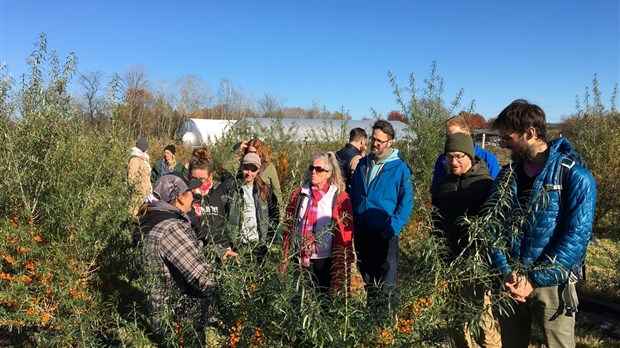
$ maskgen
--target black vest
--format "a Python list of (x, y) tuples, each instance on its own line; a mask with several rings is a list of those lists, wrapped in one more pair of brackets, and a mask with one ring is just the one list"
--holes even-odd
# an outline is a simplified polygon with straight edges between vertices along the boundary
[(349, 192), (349, 190), (352, 178), (351, 167), (351, 160), (356, 156), (360, 156), (361, 152), (353, 145), (348, 143), (341, 149), (335, 154), (337, 158), (340, 165), (342, 174), (345, 179), (346, 185), (346, 191)]

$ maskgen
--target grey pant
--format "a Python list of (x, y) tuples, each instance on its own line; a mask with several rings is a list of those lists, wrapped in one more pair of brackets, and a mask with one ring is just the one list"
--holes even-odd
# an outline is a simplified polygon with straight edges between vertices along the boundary
[[(529, 296), (526, 302), (513, 304), (514, 314), (499, 317), (502, 340), (502, 346), (506, 348), (516, 347), (521, 348), (527, 348), (531, 338), (531, 326), (533, 319), (541, 329), (546, 346), (550, 348), (563, 347), (575, 347), (574, 333), (575, 319), (574, 313), (568, 316), (562, 294), (567, 285), (535, 288)], [(575, 292), (574, 286), (570, 286), (568, 291)], [(571, 294), (576, 298), (576, 293)]]

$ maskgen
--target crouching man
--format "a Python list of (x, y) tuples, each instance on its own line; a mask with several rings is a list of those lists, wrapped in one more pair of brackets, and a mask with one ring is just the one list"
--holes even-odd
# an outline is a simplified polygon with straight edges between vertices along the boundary
[(154, 183), (153, 194), (159, 200), (149, 204), (146, 212), (140, 219), (142, 230), (145, 235), (142, 252), (145, 273), (147, 278), (149, 291), (149, 310), (152, 329), (156, 340), (161, 342), (164, 332), (172, 332), (175, 323), (188, 316), (190, 308), (198, 309), (204, 292), (216, 283), (202, 251), (202, 244), (197, 238), (186, 213), (192, 209), (193, 194), (191, 190), (198, 188), (202, 183), (198, 180), (189, 181), (172, 172), (163, 176)]

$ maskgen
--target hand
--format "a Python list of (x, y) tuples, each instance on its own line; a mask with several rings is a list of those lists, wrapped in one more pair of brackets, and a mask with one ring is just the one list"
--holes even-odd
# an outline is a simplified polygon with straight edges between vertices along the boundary
[(234, 252), (229, 246), (225, 251), (222, 256), (222, 260), (226, 261), (228, 258), (229, 257), (233, 258), (238, 262), (236, 263), (240, 263), (240, 259), (239, 258), (238, 253)]
[(249, 140), (245, 140), (240, 143), (239, 149), (241, 153), (244, 153), (245, 149), (247, 149)]
[(512, 297), (517, 301), (522, 302), (526, 302), (527, 297), (530, 295), (534, 288), (534, 287), (530, 280), (525, 276), (518, 276), (516, 273), (512, 272), (506, 276), (504, 280), (505, 282), (504, 284), (510, 295)]

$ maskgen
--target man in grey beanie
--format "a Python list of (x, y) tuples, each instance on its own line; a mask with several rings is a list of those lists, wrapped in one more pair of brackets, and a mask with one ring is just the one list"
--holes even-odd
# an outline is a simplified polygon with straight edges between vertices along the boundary
[[(457, 260), (469, 243), (469, 228), (459, 223), (464, 214), (471, 217), (479, 214), (492, 186), (493, 182), (485, 161), (476, 156), (475, 151), (471, 137), (464, 133), (455, 133), (448, 136), (445, 143), (444, 152), (447, 163), (448, 175), (444, 176), (432, 190), (432, 203), (437, 209), (433, 219), (436, 229), (441, 231), (449, 249), (446, 262), (452, 262)], [(484, 284), (473, 281), (467, 281), (462, 284), (461, 295), (479, 304), (481, 312), (485, 307), (478, 329), (471, 331), (480, 333), (473, 338), (481, 347), (501, 347), (501, 338), (494, 322), (491, 306), (490, 292), (484, 288)], [(454, 337), (457, 347), (475, 347), (472, 341), (472, 333), (466, 325), (459, 329), (459, 334)]]

